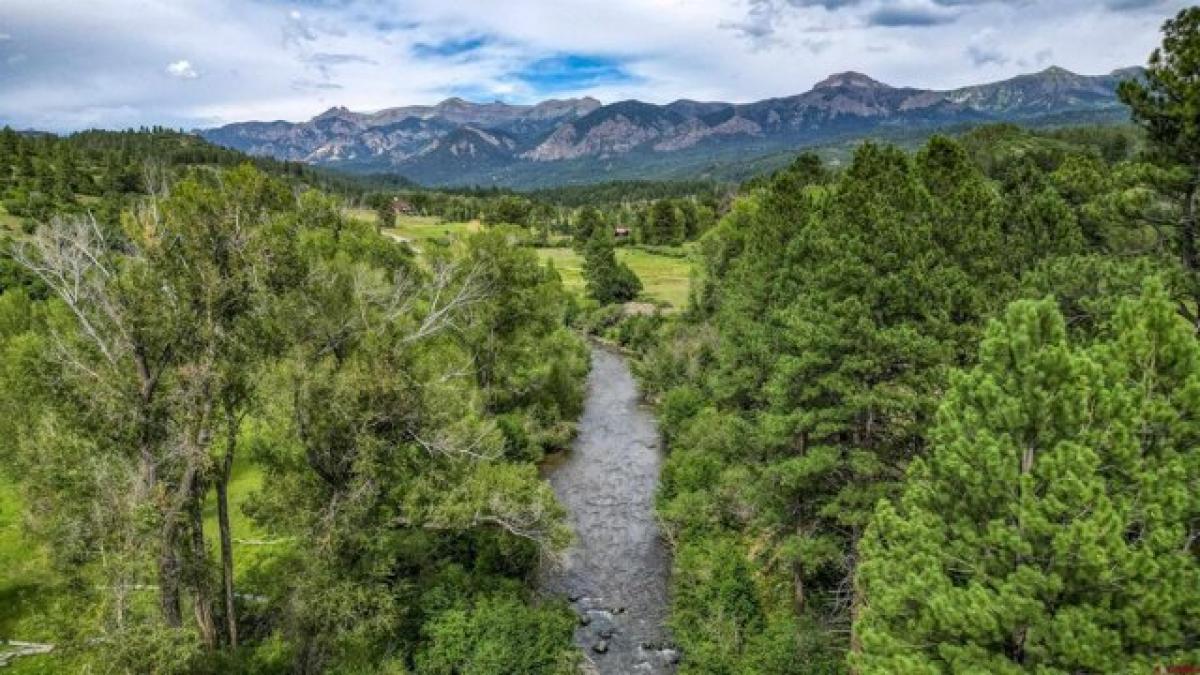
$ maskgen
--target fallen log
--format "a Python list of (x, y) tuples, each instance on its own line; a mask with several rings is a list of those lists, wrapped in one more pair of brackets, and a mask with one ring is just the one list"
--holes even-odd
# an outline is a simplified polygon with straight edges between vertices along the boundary
[(0, 667), (5, 667), (11, 664), (16, 658), (48, 654), (54, 650), (56, 645), (8, 640), (0, 640)]

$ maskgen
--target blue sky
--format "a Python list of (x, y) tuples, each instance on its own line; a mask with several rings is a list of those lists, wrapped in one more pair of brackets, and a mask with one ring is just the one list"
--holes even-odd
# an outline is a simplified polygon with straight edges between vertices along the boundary
[(1179, 0), (453, 0), (0, 0), (0, 124), (56, 130), (158, 124), (191, 128), (251, 119), (306, 119), (335, 104), (361, 110), (434, 102), (455, 94), (472, 99), (530, 102), (545, 98), (590, 95), (609, 102), (633, 97), (663, 103), (678, 98), (742, 101), (800, 93), (834, 71), (859, 70), (891, 84), (944, 89), (994, 80), (1057, 65), (1090, 75), (1145, 62), (1163, 21), (1189, 2)]

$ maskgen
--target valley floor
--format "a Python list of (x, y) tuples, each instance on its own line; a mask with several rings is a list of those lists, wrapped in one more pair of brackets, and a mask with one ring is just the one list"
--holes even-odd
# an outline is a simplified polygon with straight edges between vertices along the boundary
[[(679, 249), (679, 255), (664, 255), (637, 248), (617, 248), (617, 259), (627, 264), (642, 281), (644, 300), (668, 304), (675, 310), (681, 310), (687, 307), (692, 262), (685, 250)], [(585, 284), (582, 274), (583, 259), (575, 250), (565, 247), (537, 249), (542, 259), (552, 261), (561, 276), (567, 289), (582, 294)]]
[[(627, 264), (641, 280), (644, 288), (641, 300), (654, 303), (663, 303), (678, 311), (687, 307), (691, 272), (693, 265), (693, 252), (689, 246), (652, 249), (631, 246), (617, 248), (618, 260)], [(386, 229), (385, 233), (395, 239), (406, 241), (419, 250), (424, 243), (447, 243), (458, 237), (480, 231), (483, 226), (479, 221), (461, 222), (447, 222), (437, 217), (419, 216), (400, 216), (395, 227)], [(567, 245), (536, 249), (542, 260), (553, 262), (568, 290), (582, 296), (585, 285), (582, 273), (583, 259), (578, 253)], [(350, 209), (347, 214), (356, 219), (373, 223), (376, 219), (375, 213), (368, 209)]]

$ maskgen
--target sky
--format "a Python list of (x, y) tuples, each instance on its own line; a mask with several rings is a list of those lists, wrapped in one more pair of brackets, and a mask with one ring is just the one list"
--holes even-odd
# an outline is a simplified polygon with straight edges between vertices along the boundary
[(435, 103), (448, 97), (516, 103), (590, 95), (607, 103), (632, 98), (663, 103), (681, 98), (743, 102), (801, 93), (831, 73), (855, 69), (891, 85), (943, 89), (998, 80), (1055, 65), (1089, 75), (1144, 63), (1159, 39), (1160, 25), (1191, 0), (0, 0), (0, 125), (56, 131), (158, 125), (191, 129), (249, 120), (305, 120), (335, 105), (365, 112), (402, 105)]

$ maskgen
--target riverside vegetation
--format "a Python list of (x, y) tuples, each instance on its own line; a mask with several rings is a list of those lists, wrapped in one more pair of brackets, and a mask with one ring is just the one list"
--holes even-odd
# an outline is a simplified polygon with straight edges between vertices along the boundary
[(629, 317), (608, 326), (607, 333), (641, 354), (637, 371), (657, 404), (669, 447), (658, 507), (674, 551), (671, 628), (685, 656), (683, 673), (1144, 673), (1200, 663), (1200, 481), (1197, 214), (1200, 179), (1200, 7), (1170, 20), (1144, 79), (1124, 83), (1119, 90), (1141, 132), (1095, 128), (1036, 133), (1004, 126), (982, 128), (958, 139), (934, 138), (913, 155), (868, 142), (836, 173), (811, 156), (749, 190), (701, 243), (701, 263), (688, 311), (679, 318)]
[[(571, 645), (579, 620), (565, 599), (534, 592), (535, 569), (571, 541), (563, 509), (536, 467), (546, 453), (567, 447), (581, 410), (588, 351), (573, 327), (623, 344), (658, 416), (666, 449), (656, 507), (672, 560), (668, 625), (680, 674), (709, 675), (832, 673), (1145, 673), (1200, 664), (1200, 231), (1200, 7), (1170, 20), (1145, 73), (1118, 88), (1135, 125), (1030, 130), (1003, 124), (931, 139), (914, 152), (865, 142), (842, 168), (810, 155), (740, 186), (647, 183), (522, 194), (492, 190), (430, 191), (244, 158), (162, 130), (68, 138), (0, 134), (0, 188), (11, 234), (0, 285), (0, 636), (54, 643), (54, 653), (16, 660), (19, 672), (359, 672), (484, 674), (577, 672), (582, 654)], [(656, 289), (637, 255), (674, 263), (672, 297)], [(397, 197), (424, 219), (395, 215)], [(555, 268), (568, 260), (576, 294)], [(692, 268), (684, 302), (678, 271)]]
[[(568, 541), (561, 509), (533, 465), (546, 449), (565, 445), (580, 407), (587, 351), (563, 323), (569, 301), (555, 273), (499, 232), (482, 232), (416, 261), (411, 250), (344, 216), (335, 200), (313, 189), (300, 191), (250, 166), (229, 169), (187, 168), (164, 173), (150, 194), (133, 195), (116, 224), (66, 210), (13, 243), (0, 302), (4, 358), (4, 478), (23, 502), (31, 550), (46, 550), (46, 572), (5, 587), (4, 630), (58, 645), (42, 662), (51, 670), (99, 668), (121, 672), (333, 671), (454, 672), (463, 661), (478, 660), (480, 672), (565, 670), (570, 667), (573, 619), (561, 605), (535, 600), (525, 581), (544, 551), (555, 551)], [(253, 466), (268, 489), (256, 490), (243, 506), (260, 533), (256, 541), (236, 540), (229, 505), (235, 467)], [(204, 507), (215, 500), (219, 533), (204, 526)]]

